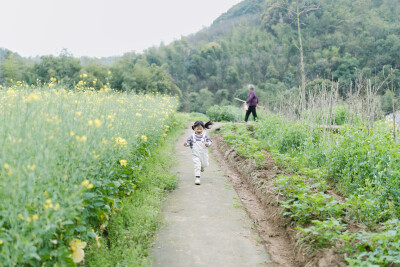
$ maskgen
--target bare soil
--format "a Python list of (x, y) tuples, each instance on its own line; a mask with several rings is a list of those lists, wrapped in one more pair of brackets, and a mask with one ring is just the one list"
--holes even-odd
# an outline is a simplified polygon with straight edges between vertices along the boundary
[(244, 158), (238, 155), (235, 150), (223, 141), (223, 137), (217, 131), (213, 136), (213, 154), (219, 163), (222, 169), (228, 176), (250, 217), (253, 221), (267, 251), (270, 255), (274, 266), (345, 266), (343, 255), (338, 253), (333, 249), (323, 249), (315, 250), (311, 253), (308, 247), (297, 244), (295, 225), (292, 225), (290, 219), (282, 216), (282, 208), (279, 204), (280, 197), (274, 190), (273, 180), (277, 175), (282, 174), (289, 175), (282, 169), (277, 167), (269, 152), (265, 151), (267, 158), (263, 169), (257, 169), (254, 160)]

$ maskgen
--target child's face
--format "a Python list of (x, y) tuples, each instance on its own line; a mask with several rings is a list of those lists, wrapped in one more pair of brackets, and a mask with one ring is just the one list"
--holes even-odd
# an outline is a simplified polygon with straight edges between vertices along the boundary
[(194, 130), (197, 135), (201, 135), (203, 131), (203, 127), (199, 125), (200, 126), (196, 126), (194, 129)]

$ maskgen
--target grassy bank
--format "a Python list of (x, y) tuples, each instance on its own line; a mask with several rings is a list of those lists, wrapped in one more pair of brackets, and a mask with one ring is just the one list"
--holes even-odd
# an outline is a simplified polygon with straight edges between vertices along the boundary
[(95, 241), (90, 244), (91, 249), (86, 257), (88, 266), (146, 266), (151, 264), (148, 258), (151, 243), (152, 243), (155, 232), (160, 223), (159, 220), (160, 210), (165, 194), (177, 187), (177, 178), (175, 174), (166, 172), (175, 164), (174, 160), (171, 156), (174, 150), (175, 142), (188, 122), (188, 115), (177, 114), (177, 123), (180, 125), (170, 132), (164, 143), (154, 151), (142, 170), (138, 175), (142, 181), (137, 188), (133, 197), (126, 198), (122, 202), (123, 209), (110, 218), (109, 224), (100, 226), (104, 229), (102, 236), (102, 241), (99, 249)]

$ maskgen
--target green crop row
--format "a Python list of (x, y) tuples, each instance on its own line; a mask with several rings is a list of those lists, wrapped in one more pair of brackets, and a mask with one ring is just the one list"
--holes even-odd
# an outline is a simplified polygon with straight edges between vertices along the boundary
[(256, 164), (259, 168), (263, 168), (266, 157), (264, 152), (260, 150), (260, 146), (261, 146), (260, 142), (252, 137), (250, 132), (245, 124), (226, 124), (221, 128), (221, 132), (225, 142), (232, 146), (238, 154), (246, 158), (253, 159), (255, 160)]
[[(392, 141), (389, 126), (386, 122), (377, 122), (373, 130), (367, 131), (360, 128), (344, 126), (339, 132), (330, 133), (316, 127), (312, 128), (304, 121), (294, 123), (279, 116), (271, 115), (258, 122), (254, 128), (255, 142), (248, 139), (252, 137), (250, 132), (245, 133), (236, 131), (228, 135), (228, 143), (235, 144), (241, 139), (245, 142), (256, 143), (259, 151), (266, 149), (272, 152), (277, 163), (298, 174), (291, 176), (280, 176), (273, 181), (276, 189), (283, 198), (280, 203), (284, 209), (282, 214), (291, 218), (291, 222), (297, 226), (299, 242), (306, 244), (311, 248), (335, 248), (344, 253), (349, 264), (359, 266), (382, 266), (399, 263), (400, 251), (398, 244), (400, 235), (398, 190), (398, 145)], [(339, 190), (343, 198), (327, 193), (333, 189)], [(242, 156), (252, 155), (250, 150)], [(239, 146), (246, 147), (240, 142)]]
[[(293, 223), (297, 224), (296, 229), (300, 231), (297, 236), (300, 243), (307, 244), (311, 248), (334, 248), (347, 255), (346, 260), (349, 264), (357, 266), (377, 266), (400, 263), (400, 249), (398, 245), (400, 238), (400, 225), (398, 219), (392, 219), (387, 210), (382, 209), (378, 201), (369, 195), (355, 194), (341, 201), (329, 194), (325, 193), (330, 187), (320, 180), (310, 177), (295, 175), (293, 176), (279, 176), (274, 182), (275, 190), (285, 198), (279, 202), (284, 209), (283, 215), (291, 218)], [(353, 225), (353, 229), (347, 229), (349, 224)]]
[(364, 128), (345, 126), (337, 133), (328, 133), (324, 135), (323, 130), (316, 127), (312, 128), (304, 121), (294, 123), (281, 117), (272, 115), (256, 125), (255, 134), (264, 148), (273, 151), (278, 162), (285, 162), (295, 170), (299, 170), (303, 168), (318, 169), (323, 172), (325, 177), (334, 183), (337, 190), (344, 195), (350, 195), (360, 189), (374, 193), (382, 205), (393, 213), (400, 214), (400, 155), (399, 144), (393, 142), (390, 130), (390, 125), (386, 122), (377, 122), (374, 128), (367, 132)]
[[(289, 216), (299, 225), (299, 240), (313, 247), (335, 247), (347, 254), (346, 260), (352, 265), (365, 266), (399, 264), (400, 250), (397, 244), (400, 237), (398, 218), (400, 211), (400, 164), (399, 145), (393, 142), (389, 123), (384, 121), (376, 123), (374, 128), (367, 130), (359, 126), (353, 127), (346, 125), (337, 132), (330, 132), (316, 126), (312, 127), (307, 121), (293, 122), (272, 114), (255, 126), (255, 135), (261, 142), (263, 147), (272, 151), (278, 164), (283, 165), (302, 176), (280, 177), (275, 182), (276, 187), (286, 198), (281, 203), (285, 209), (284, 215)], [(333, 187), (347, 198), (341, 202), (325, 192)], [(347, 229), (348, 224), (364, 225), (363, 230)]]
[(23, 86), (15, 86), (0, 90), (0, 265), (8, 266), (21, 265), (74, 265), (83, 260), (86, 242), (94, 239), (97, 246), (104, 246), (101, 237), (94, 231), (99, 227), (104, 227), (111, 216), (122, 208), (121, 198), (133, 196), (136, 190), (141, 187), (142, 179), (139, 174), (152, 154), (153, 150), (165, 139), (170, 129), (178, 125), (173, 116), (178, 103), (176, 99), (163, 96), (148, 96), (114, 92), (110, 90), (98, 92), (84, 90), (80, 91), (57, 88), (23, 88)]

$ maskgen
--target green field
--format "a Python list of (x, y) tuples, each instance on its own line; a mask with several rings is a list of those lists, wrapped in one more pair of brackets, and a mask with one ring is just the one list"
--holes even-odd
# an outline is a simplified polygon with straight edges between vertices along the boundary
[(8, 266), (21, 265), (72, 265), (83, 261), (88, 242), (100, 247), (105, 245), (99, 230), (106, 227), (111, 215), (122, 209), (122, 199), (131, 197), (141, 187), (142, 181), (140, 174), (152, 156), (152, 151), (163, 143), (171, 130), (178, 127), (175, 117), (178, 102), (176, 98), (159, 95), (140, 95), (116, 92), (109, 89), (99, 91), (85, 90), (66, 90), (51, 83), (47, 86), (33, 88), (20, 84), (0, 89), (0, 265)]
[(391, 121), (376, 121), (373, 128), (367, 128), (360, 119), (356, 124), (351, 125), (345, 124), (336, 131), (328, 131), (307, 120), (292, 121), (278, 115), (268, 115), (253, 126), (254, 132), (250, 131), (247, 125), (228, 124), (221, 129), (224, 139), (242, 156), (256, 160), (260, 169), (266, 156), (259, 153), (262, 148), (271, 152), (276, 163), (292, 175), (282, 175), (271, 178), (283, 209), (282, 216), (290, 218), (290, 223), (297, 231), (297, 244), (311, 252), (317, 249), (334, 249), (343, 256), (351, 266), (389, 266), (400, 263), (400, 250), (398, 245), (400, 240), (400, 164), (399, 143), (393, 140), (393, 126)]

